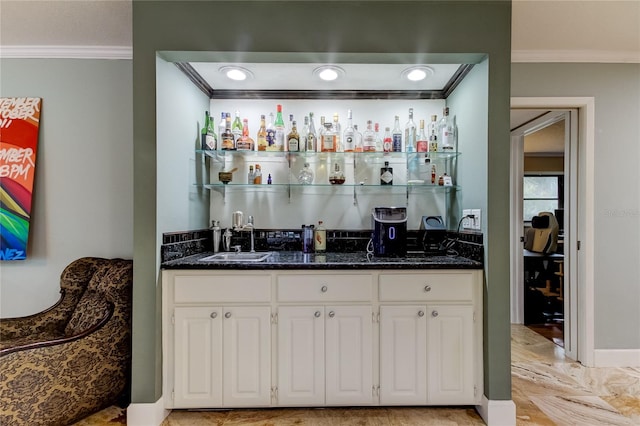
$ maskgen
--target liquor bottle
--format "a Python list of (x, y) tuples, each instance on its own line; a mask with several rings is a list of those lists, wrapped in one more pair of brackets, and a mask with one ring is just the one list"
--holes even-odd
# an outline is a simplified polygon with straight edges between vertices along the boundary
[(393, 148), (393, 140), (390, 129), (389, 127), (385, 127), (385, 132), (383, 140), (383, 151), (386, 152), (392, 152)]
[(306, 151), (311, 152), (317, 152), (317, 141), (318, 139), (313, 118), (313, 112), (309, 112), (309, 131), (307, 137), (306, 147)]
[(425, 132), (424, 125), (424, 120), (420, 120), (419, 125), (419, 132), (416, 138), (416, 152), (428, 152), (429, 148), (429, 139)]
[(209, 117), (209, 112), (205, 110), (205, 118), (202, 129), (201, 130), (201, 150), (205, 150), (207, 149), (207, 145), (206, 140), (208, 127), (210, 118)]
[(320, 120), (320, 126), (318, 132), (317, 152), (321, 152), (322, 150), (322, 137), (324, 133), (326, 128), (325, 123), (325, 117), (321, 115)]
[(321, 152), (337, 152), (337, 140), (336, 135), (333, 130), (331, 123), (324, 123), (324, 131), (321, 137)]
[(242, 119), (243, 123), (242, 135), (236, 144), (237, 150), (254, 151), (255, 149), (255, 144), (253, 139), (249, 136), (248, 119)]
[(449, 116), (449, 108), (445, 107), (443, 110), (443, 116), (440, 122), (439, 129), (440, 142), (442, 151), (449, 152), (454, 151), (455, 141), (455, 134), (453, 126), (453, 122)]
[(354, 125), (355, 141), (355, 145), (354, 152), (363, 152), (363, 136), (361, 132), (359, 132), (358, 127), (357, 125)]
[(225, 130), (222, 135), (221, 150), (234, 150), (236, 149), (234, 136), (231, 130), (231, 121), (230, 114), (226, 112), (226, 116), (225, 118), (226, 122), (225, 126)]
[(304, 163), (304, 167), (303, 168), (298, 175), (298, 181), (300, 184), (307, 185), (312, 184), (314, 178), (314, 174), (310, 167), (309, 163)]
[(254, 172), (254, 167), (255, 166), (251, 165), (249, 166), (249, 170), (247, 178), (247, 183), (249, 184), (253, 184), (254, 182), (255, 173)]
[(367, 119), (367, 127), (363, 134), (363, 152), (376, 152), (376, 137), (374, 132), (372, 128), (372, 121)]
[(319, 221), (317, 226), (314, 231), (314, 249), (316, 253), (325, 253), (327, 248), (326, 243), (326, 229), (323, 225), (323, 221)]
[(297, 130), (297, 126), (296, 121), (292, 121), (292, 126), (291, 130), (287, 136), (287, 150), (290, 152), (300, 152), (300, 136)]
[(416, 145), (416, 126), (413, 120), (413, 108), (409, 108), (409, 119), (405, 126), (405, 139), (404, 137), (406, 152), (413, 152), (417, 150)]
[(344, 151), (344, 149), (341, 136), (342, 135), (342, 131), (341, 126), (339, 122), (339, 117), (337, 113), (334, 113), (333, 118), (333, 122), (332, 129), (335, 135), (336, 143), (336, 152), (340, 152)]
[(206, 147), (205, 149), (213, 150), (217, 150), (217, 143), (218, 143), (216, 134), (215, 123), (214, 118), (209, 115), (207, 123)]
[(254, 179), (253, 183), (256, 184), (262, 184), (262, 177), (261, 166), (258, 164), (256, 164), (255, 167), (254, 175)]
[(289, 120), (288, 127), (286, 129), (286, 135), (288, 135), (292, 128), (293, 124), (293, 114), (289, 114)]
[(393, 168), (389, 166), (389, 162), (385, 161), (384, 165), (380, 170), (380, 185), (392, 185), (393, 183)]
[(332, 184), (337, 184), (341, 185), (342, 184), (346, 181), (341, 163), (339, 160), (335, 160), (337, 161), (334, 161), (334, 167), (332, 172), (330, 173), (329, 178), (329, 182)]
[(240, 114), (239, 111), (235, 111), (235, 117), (231, 129), (234, 136), (234, 140), (237, 146), (237, 143), (242, 135), (242, 122), (240, 118)]
[(306, 151), (307, 146), (308, 142), (309, 128), (309, 117), (305, 115), (304, 120), (304, 124), (302, 129), (300, 132), (300, 143), (299, 141), (300, 151), (302, 152)]
[(266, 138), (267, 144), (266, 151), (276, 151), (275, 130), (273, 113), (269, 113), (269, 122), (266, 128)]
[(226, 114), (228, 113), (222, 112), (221, 115), (221, 119), (217, 126), (218, 140), (219, 141), (221, 145), (222, 143), (222, 134), (225, 132), (226, 128)]
[(437, 118), (436, 114), (431, 116), (431, 121), (429, 125), (429, 152), (438, 152), (438, 135), (437, 137), (438, 129)]
[(267, 184), (270, 185), (272, 184), (272, 177), (270, 173), (269, 172), (267, 180)]
[(431, 184), (435, 184), (436, 182), (436, 166), (434, 163), (431, 168)]
[(376, 149), (374, 149), (378, 152), (382, 152), (383, 150), (383, 138), (380, 133), (379, 124), (377, 121), (374, 126), (374, 130), (376, 145)]
[[(354, 152), (355, 148), (355, 130), (353, 126), (352, 119), (352, 111), (353, 110), (349, 109), (347, 115), (347, 125), (344, 131), (343, 136), (343, 152)], [(336, 119), (334, 114), (334, 123)]]
[(400, 129), (399, 120), (399, 116), (395, 116), (394, 126), (391, 133), (392, 139), (392, 152), (403, 152), (402, 137), (402, 133)]
[(260, 119), (260, 126), (257, 135), (257, 145), (258, 151), (266, 151), (267, 145), (268, 147), (267, 137), (267, 133), (265, 123), (265, 116), (261, 114)]
[(278, 104), (277, 109), (276, 118), (274, 123), (275, 133), (275, 151), (282, 151), (284, 150), (286, 134), (285, 136), (285, 124), (283, 120), (282, 109), (282, 105)]

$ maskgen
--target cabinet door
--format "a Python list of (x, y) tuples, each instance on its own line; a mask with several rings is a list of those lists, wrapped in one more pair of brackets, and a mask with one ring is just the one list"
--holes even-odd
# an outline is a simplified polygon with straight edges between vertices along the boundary
[(223, 344), (224, 382), (224, 390), (223, 405), (227, 407), (254, 406), (270, 406), (271, 400), (270, 388), (271, 338), (270, 315), (270, 307), (224, 307), (224, 340)]
[(427, 403), (427, 361), (426, 354), (427, 346), (426, 339), (427, 335), (426, 306), (413, 305), (409, 306), (380, 306), (380, 404), (385, 405), (400, 404), (423, 405)]
[(475, 404), (473, 362), (474, 358), (473, 331), (473, 306), (465, 306), (427, 305), (427, 336), (428, 357), (427, 370), (429, 404)]
[(326, 361), (325, 365), (326, 373), (326, 404), (331, 405), (364, 405), (373, 403), (372, 391), (373, 383), (372, 358), (372, 311), (371, 306), (326, 306), (325, 310), (327, 317), (325, 321), (326, 333)]
[(324, 326), (325, 316), (323, 307), (304, 306), (306, 307), (280, 307), (278, 311), (278, 404), (284, 406), (309, 405), (324, 405), (324, 395), (325, 365), (324, 352)]
[(193, 408), (220, 407), (222, 403), (222, 309), (218, 307), (175, 308), (174, 349), (174, 406), (180, 408)]

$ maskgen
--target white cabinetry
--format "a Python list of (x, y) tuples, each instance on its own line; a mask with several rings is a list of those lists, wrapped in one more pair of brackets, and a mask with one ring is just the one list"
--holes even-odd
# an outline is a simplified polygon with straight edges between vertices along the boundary
[(282, 271), (175, 270), (163, 272), (163, 331), (164, 389), (166, 408), (205, 408), (291, 406), (385, 405), (472, 405), (479, 403), (482, 386), (482, 327), (477, 318), (482, 318), (482, 272), (450, 270)]

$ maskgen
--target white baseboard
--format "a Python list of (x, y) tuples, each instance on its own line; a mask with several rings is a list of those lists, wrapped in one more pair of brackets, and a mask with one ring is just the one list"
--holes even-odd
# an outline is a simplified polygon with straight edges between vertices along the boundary
[(633, 367), (635, 368), (640, 367), (640, 349), (596, 349), (594, 352), (594, 367)]
[(159, 426), (169, 414), (171, 411), (164, 408), (163, 398), (162, 397), (154, 403), (131, 403), (127, 409), (127, 426)]
[(481, 404), (476, 406), (476, 409), (485, 422), (489, 426), (516, 426), (516, 410), (515, 403), (511, 400), (488, 400), (484, 394), (482, 397)]

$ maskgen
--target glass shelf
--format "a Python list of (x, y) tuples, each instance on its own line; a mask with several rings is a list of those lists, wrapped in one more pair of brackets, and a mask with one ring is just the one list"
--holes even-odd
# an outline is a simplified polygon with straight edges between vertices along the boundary
[(458, 152), (299, 152), (277, 151), (260, 151), (228, 150), (196, 150), (196, 153), (203, 154), (213, 159), (221, 161), (228, 157), (232, 158), (236, 156), (244, 157), (269, 158), (283, 158), (296, 157), (311, 158), (316, 157), (323, 158), (327, 156), (335, 156), (348, 158), (353, 157), (369, 158), (374, 157), (397, 159), (401, 159), (408, 158), (412, 156), (421, 156), (436, 159), (450, 159), (458, 157), (462, 153)]

